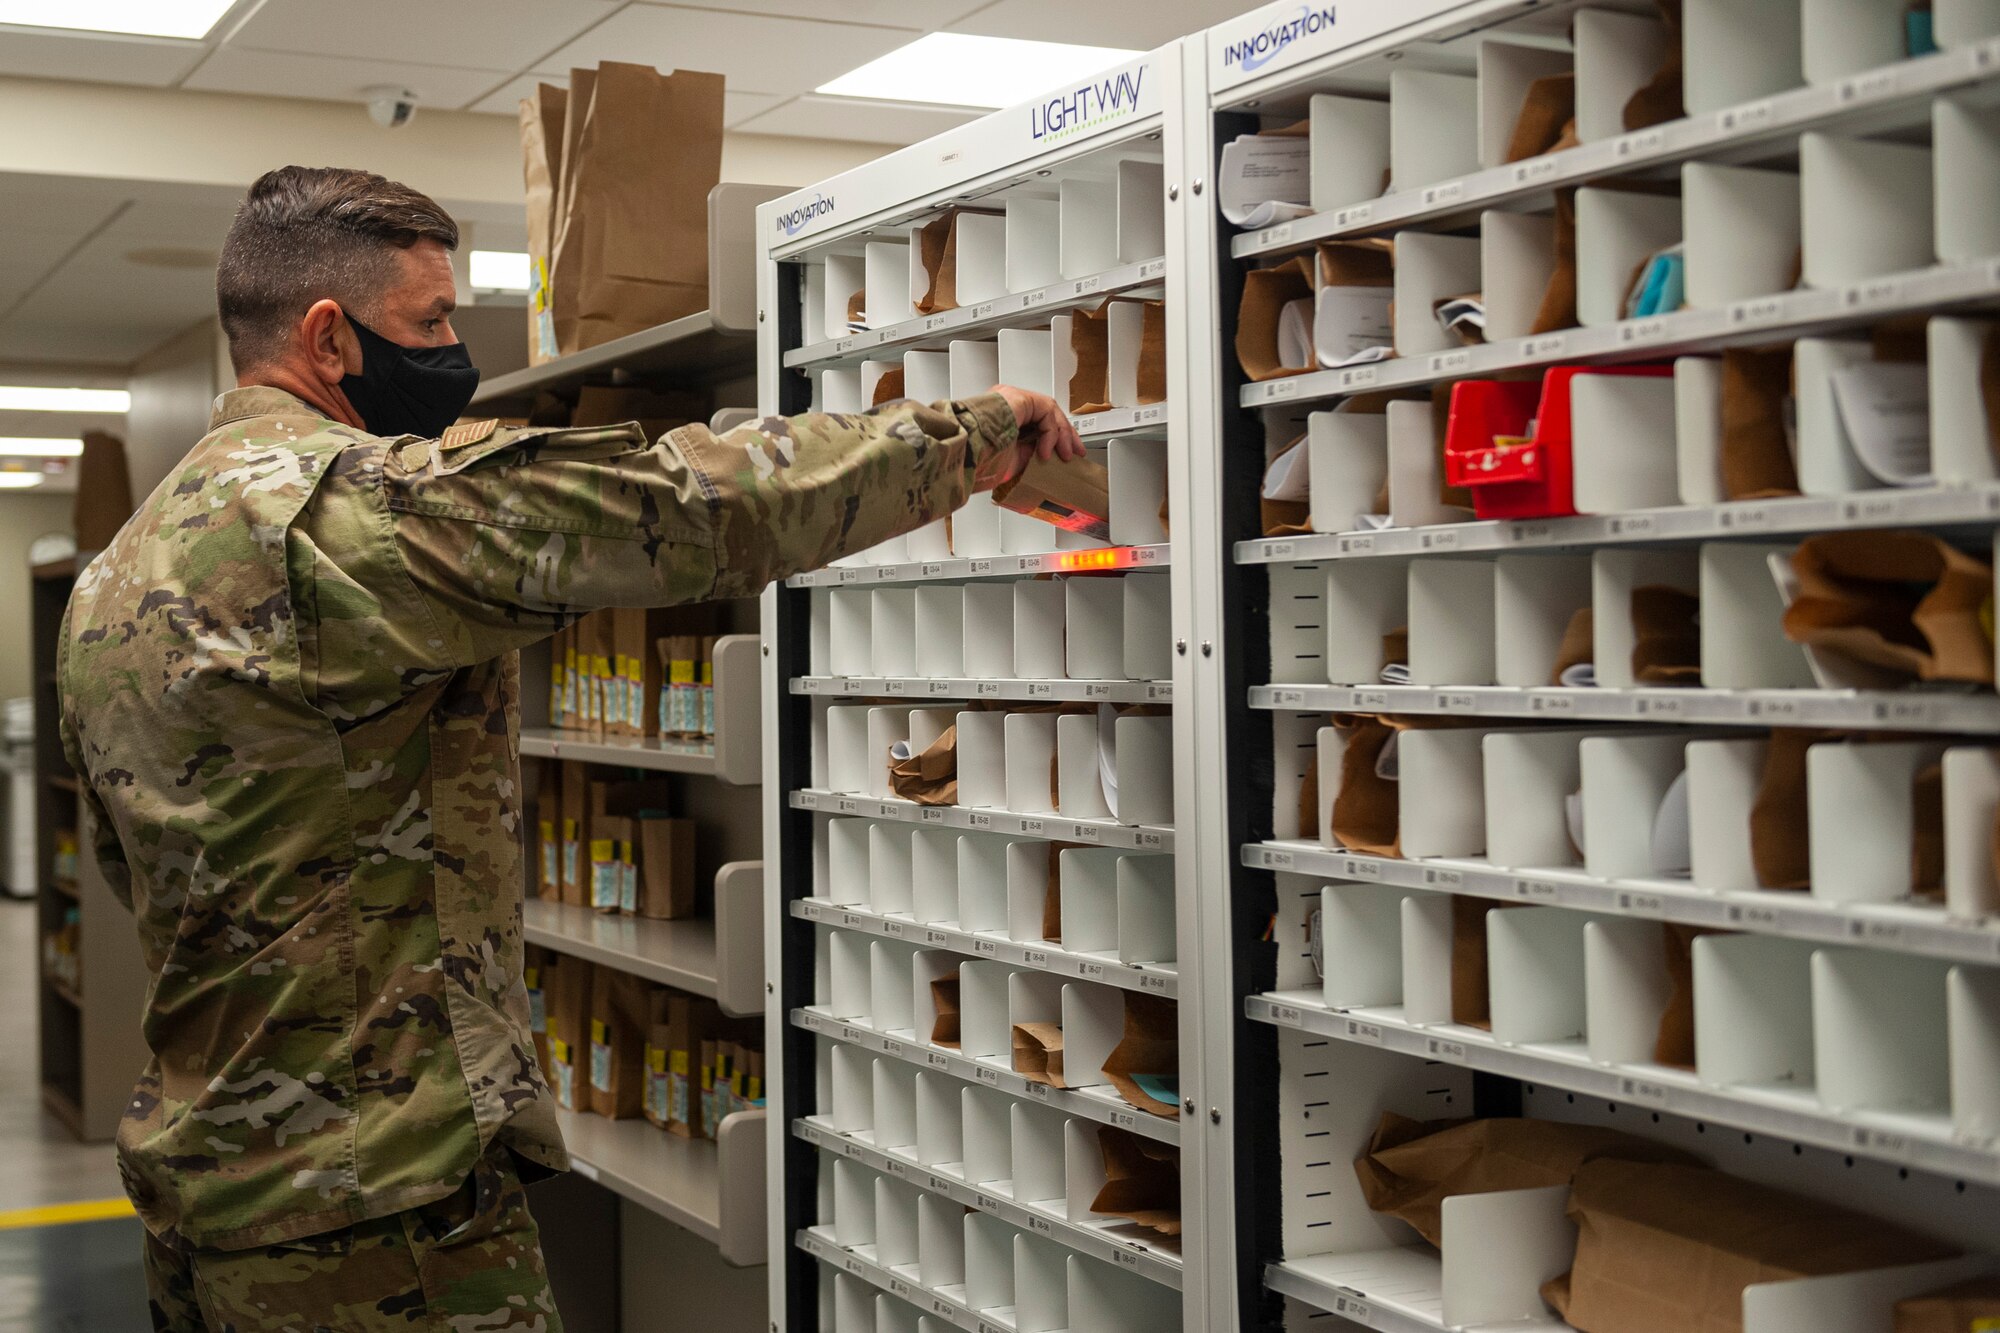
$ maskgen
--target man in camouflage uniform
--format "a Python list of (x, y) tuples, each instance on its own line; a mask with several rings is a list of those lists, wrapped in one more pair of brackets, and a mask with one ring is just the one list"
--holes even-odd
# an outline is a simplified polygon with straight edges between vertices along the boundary
[(958, 404), (897, 403), (864, 415), (769, 419), (719, 437), (696, 425), (649, 443), (637, 427), (515, 430), (484, 421), (450, 428), (477, 379), (451, 331), (453, 222), (425, 196), (364, 172), (283, 168), (252, 186), (218, 264), (218, 301), (241, 385), (217, 399), (211, 429), (78, 580), (61, 640), (62, 727), (108, 880), (134, 908), (152, 981), (143, 1026), (152, 1054), (118, 1134), (121, 1171), (149, 1234), (146, 1257), (156, 1327), (177, 1330), (560, 1330), (520, 1181), (567, 1166), (552, 1099), (531, 1053), (522, 967), (517, 652), (591, 609), (739, 596), (934, 520), (1040, 455), (1075, 458), (1082, 448), (1053, 401), (1006, 388)]

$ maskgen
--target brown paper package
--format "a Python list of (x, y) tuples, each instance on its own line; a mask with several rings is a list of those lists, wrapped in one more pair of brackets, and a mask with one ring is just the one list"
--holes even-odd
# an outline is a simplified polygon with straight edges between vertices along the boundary
[(1294, 301), (1312, 299), (1314, 292), (1310, 259), (1301, 255), (1276, 266), (1246, 272), (1234, 348), (1242, 369), (1249, 381), (1260, 382), (1306, 373), (1316, 367), (1283, 367), (1278, 354), (1279, 323), (1283, 309)]
[(1592, 663), (1594, 659), (1594, 625), (1592, 608), (1587, 606), (1579, 609), (1572, 614), (1559, 645), (1556, 661), (1549, 680), (1550, 685), (1560, 685), (1563, 673), (1572, 667)]
[[(1265, 538), (1308, 534), (1310, 530), (1310, 501), (1292, 501), (1263, 498), (1260, 493), (1260, 519), (1262, 534)], [(1272, 461), (1295, 448), (1307, 448), (1307, 437), (1302, 434), (1274, 454)]]
[(1803, 890), (1810, 885), (1810, 865), (1806, 778), (1807, 752), (1813, 744), (1840, 739), (1841, 733), (1821, 730), (1780, 728), (1770, 732), (1765, 763), (1750, 814), (1750, 837), (1753, 867), (1760, 887), (1767, 890)]
[[(534, 96), (520, 100), (518, 111), (522, 147), (526, 225), (531, 269), (536, 275), (548, 272), (555, 222), (556, 190), (567, 90), (544, 83), (538, 84)], [(539, 311), (532, 295), (527, 308), (527, 343), (530, 365), (540, 365), (550, 359), (541, 346)], [(531, 281), (531, 293), (540, 282)]]
[(1695, 1067), (1695, 1021), (1692, 964), (1692, 941), (1701, 936), (1731, 933), (1675, 924), (1664, 924), (1662, 934), (1664, 959), (1669, 982), (1669, 994), (1658, 1027), (1654, 1052), (1655, 1062), (1666, 1066), (1691, 1070)]
[(551, 281), (558, 348), (566, 354), (701, 311), (708, 305), (708, 196), (720, 179), (724, 81), (721, 75), (684, 70), (665, 75), (646, 65), (606, 62), (585, 82), (573, 70), (567, 122), (583, 124), (564, 160), (564, 210), (554, 243)]
[(644, 1080), (643, 1047), (651, 1025), (650, 997), (655, 988), (645, 979), (600, 966), (594, 970), (591, 998), (589, 1037), (594, 1046), (600, 1043), (610, 1052), (609, 1060), (599, 1060), (594, 1050), (586, 1062), (591, 1066), (590, 1107), (595, 1113), (613, 1120), (639, 1117), (643, 1104)]
[(1035, 459), (1015, 478), (992, 491), (993, 501), (1003, 507), (1067, 531), (1109, 541), (1109, 493), (1108, 470), (1102, 465), (1086, 458), (1067, 461)]
[(1331, 815), (1332, 833), (1349, 850), (1388, 857), (1400, 857), (1399, 824), (1399, 790), (1396, 781), (1378, 776), (1377, 767), (1381, 753), (1395, 733), (1394, 728), (1372, 717), (1336, 717), (1335, 723), (1349, 732), (1341, 763), (1340, 786), (1334, 796)]
[(1722, 427), (1720, 467), (1725, 498), (1733, 500), (1779, 497), (1799, 494), (1798, 480), (1785, 425), (1786, 404), (1792, 393), (1792, 348), (1786, 347), (1730, 349), (1723, 354), (1721, 385)]
[(920, 314), (931, 314), (958, 308), (956, 273), (958, 223), (965, 210), (950, 209), (920, 229), (918, 238), (919, 258), (927, 278), (927, 288), (913, 305)]
[(1665, 1145), (1607, 1128), (1521, 1118), (1494, 1118), (1424, 1123), (1392, 1113), (1383, 1114), (1366, 1154), (1356, 1160), (1355, 1169), (1367, 1206), (1407, 1223), (1433, 1246), (1441, 1245), (1443, 1201), (1450, 1196), (1558, 1186), (1568, 1183), (1583, 1165), (1597, 1159), (1621, 1158), (1644, 1162), (1694, 1163), (1693, 1158)]
[(562, 786), (562, 764), (553, 760), (541, 760), (536, 764), (537, 782), (535, 817), (537, 836), (537, 897), (547, 901), (560, 901), (564, 812)]
[(1572, 72), (1537, 78), (1531, 83), (1509, 138), (1505, 161), (1513, 163), (1575, 145), (1575, 77)]
[(1941, 900), (1944, 893), (1944, 871), (1945, 865), (1943, 771), (1940, 763), (1932, 763), (1920, 770), (1912, 780), (1912, 820), (1913, 836), (1911, 893), (1918, 898)]
[(1063, 851), (1072, 849), (1081, 845), (1050, 842), (1047, 856), (1047, 887), (1044, 897), (1041, 926), (1043, 939), (1051, 943), (1060, 944), (1062, 939), (1062, 902), (1060, 856)]
[(1577, 270), (1575, 190), (1555, 191), (1554, 224), (1555, 265), (1530, 330), (1531, 334), (1540, 334), (1577, 326)]
[(1409, 633), (1407, 627), (1400, 627), (1383, 635), (1382, 663), (1384, 667), (1395, 665), (1407, 666), (1409, 654)]
[(1988, 326), (1982, 343), (1980, 367), (1980, 394), (1986, 417), (1989, 448), (2000, 459), (2000, 322)]
[(883, 374), (878, 380), (871, 398), (870, 407), (874, 407), (905, 398), (905, 372), (900, 365)]
[(712, 1039), (721, 1028), (722, 1016), (714, 1001), (670, 991), (667, 1001), (664, 1048), (669, 1052), (669, 1087), (674, 1087), (675, 1052), (680, 1053), (685, 1071), (685, 1107), (691, 1119), (678, 1118), (671, 1092), (664, 1128), (683, 1138), (702, 1138), (704, 1130), (699, 1111), (702, 1043)]
[(1544, 1285), (1542, 1295), (1570, 1324), (1586, 1333), (1742, 1333), (1742, 1291), (1748, 1285), (1941, 1260), (1953, 1256), (1950, 1247), (1898, 1229), (1882, 1220), (1772, 1189), (1704, 1167), (1663, 1162), (1604, 1159), (1586, 1163), (1576, 1173), (1567, 1215), (1580, 1228), (1573, 1271)]
[(573, 906), (586, 906), (589, 874), (588, 834), (590, 790), (589, 770), (581, 762), (563, 761), (561, 785), (564, 826), (563, 831), (561, 902)]
[(1701, 680), (1699, 597), (1682, 589), (1664, 585), (1647, 585), (1634, 588), (1631, 597), (1631, 614), (1635, 636), (1630, 665), (1640, 684), (1698, 686)]
[(1298, 802), (1299, 838), (1308, 841), (1317, 841), (1320, 836), (1319, 805), (1319, 788), (1316, 762), (1308, 762), (1302, 774)]
[(691, 819), (651, 817), (634, 819), (640, 878), (636, 915), (652, 919), (678, 919), (697, 915), (698, 899), (695, 871), (696, 826)]
[(1029, 1081), (1060, 1089), (1068, 1086), (1064, 1080), (1063, 1061), (1063, 1033), (1059, 1023), (1049, 1022), (1015, 1024), (1012, 1029), (1012, 1068)]
[(1077, 365), (1065, 392), (1068, 409), (1072, 415), (1084, 415), (1108, 410), (1110, 402), (1108, 354), (1108, 300), (1096, 310), (1079, 309), (1072, 312), (1070, 328), (1071, 351)]
[(1985, 561), (1957, 550), (1932, 534), (1910, 531), (1828, 533), (1804, 540), (1791, 559), (1800, 590), (1783, 617), (1787, 638), (1877, 669), (1892, 679), (1969, 682), (1991, 687), (1994, 675), (1993, 645), (1980, 617), (1993, 592), (1992, 569)]
[(1631, 96), (1623, 110), (1623, 121), (1626, 132), (1631, 132), (1683, 118), (1686, 114), (1683, 99), (1684, 65), (1684, 47), (1681, 18), (1682, 0), (1657, 0), (1665, 33), (1664, 52), (1660, 69)]
[(1514, 905), (1455, 895), (1451, 904), (1452, 938), (1450, 974), (1451, 1019), (1453, 1023), (1485, 1030), (1491, 1029), (1487, 933), (1487, 916), (1491, 911), (1510, 907)]
[[(551, 1051), (550, 1083), (561, 1105), (572, 1111), (584, 1111), (590, 1109), (589, 1074), (589, 1017), (596, 967), (581, 959), (566, 956), (555, 970), (552, 985), (544, 991)], [(560, 1075), (559, 1066), (567, 1066), (568, 1077)], [(566, 1101), (561, 1097), (566, 1085), (570, 1096)]]
[(890, 786), (895, 797), (929, 806), (948, 806), (957, 804), (956, 751), (956, 728), (953, 724), (922, 752), (890, 765)]
[(1112, 1126), (1101, 1126), (1097, 1133), (1107, 1180), (1090, 1203), (1090, 1212), (1122, 1218), (1165, 1236), (1178, 1236), (1182, 1229), (1179, 1148), (1156, 1142)]
[(1971, 1279), (1937, 1291), (1903, 1299), (1894, 1306), (1893, 1333), (1967, 1333), (1983, 1327), (2000, 1328), (2000, 1277), (1990, 1275)]
[(960, 1044), (959, 980), (957, 972), (947, 976), (934, 978), (931, 983), (932, 996), (935, 1015), (930, 1039), (933, 1044), (956, 1050)]
[(1144, 406), (1166, 401), (1168, 393), (1166, 366), (1166, 309), (1164, 301), (1143, 302), (1141, 347), (1136, 382), (1138, 404)]
[(1173, 1001), (1138, 992), (1126, 992), (1123, 1037), (1104, 1062), (1103, 1074), (1128, 1104), (1159, 1117), (1175, 1117), (1180, 1113), (1177, 1103), (1157, 1100), (1144, 1091), (1132, 1076), (1142, 1075), (1178, 1078), (1178, 1030), (1177, 1007)]

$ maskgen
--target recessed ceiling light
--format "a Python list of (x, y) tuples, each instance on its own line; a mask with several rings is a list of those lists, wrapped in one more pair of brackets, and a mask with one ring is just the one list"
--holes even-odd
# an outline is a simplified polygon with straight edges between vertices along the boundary
[(531, 281), (530, 256), (524, 252), (509, 252), (475, 249), (469, 253), (469, 268), (470, 284), (475, 290), (525, 292), (530, 289)]
[(994, 109), (1012, 105), (1137, 57), (1140, 51), (951, 33), (932, 33), (816, 88), (823, 95)]
[(190, 39), (204, 38), (233, 4), (235, 0), (65, 0), (59, 5), (52, 5), (46, 0), (0, 0), (0, 23), (29, 27)]
[(122, 414), (130, 411), (130, 393), (123, 390), (64, 387), (22, 386), (0, 386), (0, 411), (79, 412)]
[(45, 479), (42, 473), (14, 471), (0, 471), (0, 490), (10, 490), (27, 489), (40, 486)]
[(81, 456), (83, 449), (82, 440), (75, 438), (20, 437), (0, 437), (0, 457), (72, 458)]

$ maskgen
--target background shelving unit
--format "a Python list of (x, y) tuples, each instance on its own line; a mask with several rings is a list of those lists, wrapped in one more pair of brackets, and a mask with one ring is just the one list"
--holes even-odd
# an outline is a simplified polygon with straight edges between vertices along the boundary
[[(1173, 1115), (1128, 1104), (1098, 1072), (1126, 1021), (1148, 1003), (1171, 1010), (1179, 1050), (1197, 1050), (1200, 912), (1192, 861), (1177, 850), (1173, 826), (1189, 827), (1198, 784), (1191, 721), (1177, 707), (1190, 665), (1184, 524), (1165, 517), (1192, 513), (1186, 459), (1177, 121), (1185, 46), (1173, 45), (1111, 72), (1075, 94), (1094, 114), (1065, 122), (1061, 99), (993, 116), (773, 203), (759, 212), (765, 242), (760, 405), (765, 411), (842, 410), (891, 367), (917, 399), (967, 396), (1000, 381), (1071, 391), (1070, 324), (1112, 297), (1166, 302), (1165, 397), (1079, 416), (1092, 446), (1107, 446), (1112, 486), (1112, 545), (1079, 540), (1003, 514), (996, 523), (982, 497), (947, 536), (937, 528), (790, 579), (765, 594), (767, 952), (775, 990), (766, 1014), (771, 1066), (771, 1310), (774, 1330), (913, 1328), (918, 1315), (975, 1333), (1001, 1328), (1169, 1329), (1200, 1324), (1205, 1185), (1193, 1114), (1200, 1072), (1182, 1058)], [(1099, 1134), (1178, 1151), (1180, 1218), (1177, 1240), (1088, 1207), (1106, 1177)], [(1116, 724), (1119, 754), (1160, 746), (1148, 772), (1118, 772), (1122, 818), (1084, 802), (1083, 769), (1055, 777), (1058, 719), (1027, 708), (1152, 708)], [(897, 737), (923, 749), (927, 728), (965, 710), (994, 707), (977, 737), (961, 724), (959, 805), (925, 805), (892, 796), (874, 726), (904, 724)], [(1041, 576), (1097, 575), (1098, 607), (1126, 626), (1125, 666), (1090, 671), (1064, 656), (1062, 618), (1081, 633), (1076, 582)], [(926, 276), (905, 248), (928, 222), (958, 208), (957, 307), (913, 310)], [(1014, 1020), (1061, 1019), (1070, 1087), (1052, 1087), (1015, 1071), (1006, 1036)], [(927, 978), (949, 978), (963, 999), (963, 1039), (939, 1044)], [(1059, 744), (1081, 764), (1099, 798), (1097, 723), (1088, 710)], [(1060, 892), (1065, 944), (1048, 940), (1046, 895)], [(835, 326), (860, 289), (872, 328)], [(1029, 789), (1066, 785), (1066, 815)], [(1008, 622), (1005, 638), (988, 644), (974, 627)], [(910, 643), (949, 651), (905, 660)]]

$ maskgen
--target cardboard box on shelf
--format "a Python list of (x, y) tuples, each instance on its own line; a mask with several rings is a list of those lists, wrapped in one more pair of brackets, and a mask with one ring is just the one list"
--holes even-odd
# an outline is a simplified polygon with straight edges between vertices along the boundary
[(646, 813), (631, 821), (637, 844), (638, 883), (635, 902), (626, 910), (651, 919), (677, 919), (694, 915), (697, 909), (697, 888), (695, 878), (695, 823), (690, 820)]
[(583, 906), (588, 900), (589, 849), (587, 844), (591, 791), (588, 767), (579, 762), (565, 761), (561, 762), (562, 840), (560, 897), (563, 904)]
[(599, 813), (593, 809), (590, 831), (590, 883), (589, 906), (601, 913), (618, 913), (624, 899), (624, 868), (630, 853), (632, 821), (621, 816)]
[(544, 983), (549, 1053), (549, 1081), (560, 1107), (574, 1111), (589, 1110), (589, 1020), (595, 968), (589, 961), (567, 956), (556, 965)]
[(538, 779), (534, 824), (537, 836), (537, 880), (539, 898), (556, 902), (561, 899), (564, 812), (561, 776), (562, 765), (549, 759), (537, 763)]
[(653, 1042), (664, 1053), (665, 1095), (660, 1124), (680, 1137), (704, 1137), (701, 1104), (703, 1043), (711, 1039), (721, 1020), (720, 1010), (710, 1000), (677, 992), (667, 993), (664, 1021), (654, 1029)]
[(588, 1072), (590, 1109), (611, 1120), (638, 1117), (643, 1104), (643, 1048), (650, 1025), (650, 993), (654, 988), (644, 979), (603, 967), (594, 969), (590, 1003)]

